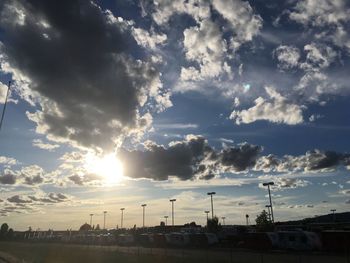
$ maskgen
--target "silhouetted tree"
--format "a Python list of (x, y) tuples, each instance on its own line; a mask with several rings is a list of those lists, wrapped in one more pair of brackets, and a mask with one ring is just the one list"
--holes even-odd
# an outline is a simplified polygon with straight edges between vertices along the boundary
[(9, 227), (7, 223), (3, 223), (1, 226), (0, 231), (0, 238), (3, 239), (5, 238), (8, 232)]
[(270, 231), (273, 229), (273, 226), (270, 220), (269, 219), (268, 214), (264, 209), (257, 217), (255, 221), (256, 221), (256, 227), (257, 231), (263, 231), (261, 232)]
[(196, 227), (197, 225), (194, 221), (189, 223), (184, 224), (185, 227)]
[(100, 230), (100, 225), (98, 223), (95, 228), (95, 230)]
[(215, 216), (214, 218), (210, 219), (208, 219), (207, 226), (208, 232), (215, 233), (219, 232), (222, 228), (221, 223), (220, 225), (218, 217)]
[(83, 224), (80, 228), (79, 231), (87, 231), (92, 230), (91, 226), (88, 224), (87, 223)]

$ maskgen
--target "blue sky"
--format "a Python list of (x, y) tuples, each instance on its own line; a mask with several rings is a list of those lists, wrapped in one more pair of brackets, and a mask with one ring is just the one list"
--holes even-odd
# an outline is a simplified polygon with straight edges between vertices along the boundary
[(9, 222), (15, 229), (38, 228), (77, 228), (89, 219), (89, 214), (94, 212), (94, 223), (101, 223), (104, 209), (108, 211), (107, 227), (119, 225), (121, 207), (125, 207), (125, 225), (141, 225), (141, 203), (147, 203), (146, 225), (155, 225), (171, 212), (169, 198), (176, 198), (176, 224), (194, 221), (203, 224), (210, 205), (206, 192), (215, 191), (215, 214), (220, 217), (225, 216), (228, 224), (243, 224), (248, 213), (252, 221), (268, 202), (263, 182), (274, 180), (273, 195), (276, 220), (287, 220), (328, 213), (333, 208), (340, 212), (348, 211), (350, 199), (350, 161), (348, 136), (350, 129), (349, 101), (350, 7), (346, 0), (317, 0), (286, 1), (282, 4), (274, 1), (212, 0), (165, 1), (106, 1), (61, 3), (56, 5), (42, 1), (26, 1), (6, 0), (0, 6), (0, 107), (4, 103), (8, 80), (12, 84), (3, 126), (0, 133), (0, 221)]

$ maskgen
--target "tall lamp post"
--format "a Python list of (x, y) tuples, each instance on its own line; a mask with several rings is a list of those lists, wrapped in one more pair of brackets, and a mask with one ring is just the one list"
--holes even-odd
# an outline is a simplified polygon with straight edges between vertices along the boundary
[(267, 186), (268, 188), (269, 199), (270, 203), (271, 215), (272, 219), (272, 223), (274, 223), (274, 218), (273, 209), (271, 197), (270, 186), (274, 185), (274, 182), (266, 182), (268, 183), (263, 183), (263, 186)]
[(170, 199), (170, 201), (172, 204), (172, 226), (174, 226), (174, 201), (175, 203), (176, 199)]
[(167, 226), (167, 222), (168, 216), (166, 216), (168, 215), (164, 216), (165, 220), (165, 226)]
[(249, 223), (249, 215), (247, 214), (245, 215), (246, 219), (246, 224), (248, 227)]
[(208, 225), (208, 219), (209, 221), (208, 215), (210, 211), (209, 212), (208, 210), (203, 212), (206, 213), (206, 217), (207, 221), (206, 220), (207, 223), (207, 227)]
[(335, 223), (335, 213), (336, 209), (331, 209), (330, 211), (332, 212), (333, 216), (332, 221), (333, 219), (333, 223)]
[(90, 225), (92, 229), (92, 218), (94, 214), (90, 214)]
[(225, 226), (225, 221), (226, 217), (221, 217), (223, 221), (223, 226)]
[(145, 207), (148, 205), (145, 204), (140, 205), (142, 206), (143, 210), (143, 229), (145, 226)]
[(265, 205), (265, 206), (268, 210), (268, 218), (270, 222), (272, 222), (270, 208), (272, 206), (269, 205)]
[(106, 217), (107, 211), (103, 211), (104, 217), (103, 229), (106, 229)]
[(213, 201), (213, 195), (217, 194), (215, 193), (217, 192), (208, 192), (207, 195), (210, 195), (211, 199), (211, 206), (212, 220), (214, 218), (214, 214)]
[(125, 209), (126, 208), (122, 208), (120, 209), (121, 211), (121, 230), (123, 227), (123, 213)]

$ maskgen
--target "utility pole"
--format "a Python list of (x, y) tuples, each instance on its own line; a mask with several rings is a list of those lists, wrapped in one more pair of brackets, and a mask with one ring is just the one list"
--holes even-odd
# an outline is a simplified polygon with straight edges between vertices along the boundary
[(335, 213), (336, 209), (331, 209), (330, 211), (332, 212), (333, 216), (332, 221), (333, 219), (333, 223), (335, 223)]
[(121, 211), (121, 230), (123, 227), (123, 213), (125, 209), (126, 208), (122, 208), (120, 209)]
[(221, 217), (223, 221), (223, 226), (225, 226), (225, 221), (226, 217)]
[(143, 210), (143, 229), (145, 226), (145, 207), (148, 205), (145, 204), (140, 205), (142, 206)]
[(271, 223), (272, 221), (270, 209), (271, 206), (269, 205), (265, 205), (265, 206), (268, 210), (268, 218)]
[(6, 109), (8, 98), (11, 86), (11, 81), (9, 81), (8, 84), (7, 92), (6, 95), (3, 108), (0, 122), (0, 131), (1, 129), (2, 125)]
[(268, 188), (269, 199), (270, 203), (271, 215), (272, 219), (272, 223), (274, 223), (274, 219), (273, 208), (272, 203), (270, 190), (270, 186), (273, 186), (274, 184), (274, 182), (266, 182), (268, 183), (263, 183), (263, 186), (267, 186)]
[(105, 211), (103, 212), (104, 216), (104, 220), (103, 229), (106, 229), (106, 215), (107, 211)]
[(175, 203), (176, 199), (170, 199), (170, 201), (172, 204), (172, 226), (174, 226), (174, 201)]
[(92, 218), (94, 214), (90, 214), (90, 225), (92, 229)]
[(206, 213), (206, 217), (207, 221), (206, 220), (207, 224), (207, 228), (208, 226), (208, 219), (209, 221), (208, 215), (210, 211), (209, 212), (208, 210), (203, 212)]
[(207, 195), (210, 195), (211, 199), (211, 206), (212, 220), (214, 218), (214, 214), (213, 201), (213, 195), (217, 194), (215, 193), (217, 192), (208, 192)]

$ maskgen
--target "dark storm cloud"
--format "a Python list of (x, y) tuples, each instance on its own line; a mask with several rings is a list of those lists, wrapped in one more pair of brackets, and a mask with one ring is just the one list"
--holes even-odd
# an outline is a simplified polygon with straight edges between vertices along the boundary
[[(98, 146), (108, 148), (112, 147), (120, 136), (142, 128), (138, 108), (142, 106), (149, 96), (161, 98), (160, 90), (159, 75), (153, 67), (146, 63), (134, 59), (129, 55), (131, 51), (129, 47), (137, 46), (130, 33), (126, 22), (119, 20), (109, 12), (105, 12), (92, 2), (75, 0), (55, 2), (42, 0), (25, 1), (7, 0), (0, 5), (0, 28), (3, 32), (2, 45), (0, 50), (9, 64), (16, 80), (20, 81), (20, 76), (24, 75), (29, 78), (29, 90), (21, 89), (21, 95), (29, 100), (35, 96), (34, 101), (39, 101), (42, 110), (32, 114), (27, 114), (30, 119), (37, 123), (37, 132), (50, 135), (52, 139), (69, 140), (74, 143), (88, 147)], [(35, 94), (41, 94), (40, 99)]]
[(258, 155), (261, 151), (263, 147), (247, 144), (247, 143), (232, 147), (217, 151), (210, 146), (204, 138), (200, 136), (188, 135), (185, 140), (171, 143), (166, 148), (162, 145), (158, 145), (152, 142), (147, 143), (145, 151), (131, 151), (123, 150), (117, 155), (125, 165), (125, 175), (134, 178), (148, 178), (156, 180), (167, 180), (169, 176), (175, 176), (182, 180), (192, 179), (195, 177), (208, 180), (213, 178), (217, 174), (225, 172), (242, 172), (253, 166)]
[(0, 175), (0, 184), (7, 184), (12, 185), (16, 183), (16, 175), (10, 172), (5, 170), (4, 174), (2, 175)]
[(231, 147), (223, 150), (220, 154), (220, 162), (223, 166), (228, 167), (233, 167), (235, 171), (239, 171), (238, 172), (246, 170), (249, 167), (253, 166), (255, 163), (259, 153), (261, 153), (263, 147), (259, 146), (253, 145), (246, 143), (239, 145), (239, 147)]

